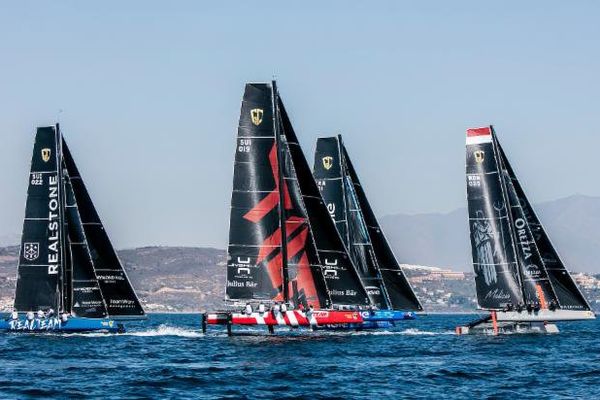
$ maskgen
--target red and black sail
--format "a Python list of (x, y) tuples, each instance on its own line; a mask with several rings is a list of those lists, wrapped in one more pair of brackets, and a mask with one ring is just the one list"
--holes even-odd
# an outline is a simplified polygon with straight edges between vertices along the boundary
[[(322, 226), (322, 210), (328, 216), (323, 204), (319, 205), (320, 196), (274, 84), (260, 83), (246, 85), (241, 111), (237, 137), (230, 219), (226, 295), (228, 300), (257, 301), (291, 301), (320, 308), (330, 307), (332, 302), (336, 304), (364, 304), (364, 298), (359, 299), (361, 292), (350, 288), (343, 296), (333, 292), (324, 278), (323, 257), (328, 255), (327, 262), (337, 263), (340, 277), (345, 277), (344, 254), (334, 253), (336, 238), (324, 239), (330, 233)], [(327, 216), (325, 224), (331, 220)]]

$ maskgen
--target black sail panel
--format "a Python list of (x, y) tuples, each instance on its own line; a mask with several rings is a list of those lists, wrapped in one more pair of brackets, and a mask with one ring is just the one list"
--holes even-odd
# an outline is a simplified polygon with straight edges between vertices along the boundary
[(90, 197), (85, 185), (64, 139), (62, 143), (65, 167), (67, 171), (86, 239), (89, 252), (101, 292), (105, 302), (108, 315), (112, 317), (135, 318), (145, 317), (145, 314), (140, 302), (113, 247)]
[[(506, 168), (509, 166), (508, 161), (500, 151), (499, 163), (503, 176), (511, 212), (511, 225), (513, 230), (513, 234), (516, 258), (520, 268), (524, 299), (525, 304), (539, 305), (542, 308), (547, 308), (551, 304), (555, 306), (558, 305), (554, 291), (550, 282), (541, 256), (539, 252), (528, 223), (514, 184)], [(499, 143), (494, 136), (496, 147), (499, 148)]]
[(352, 180), (346, 172), (345, 164), (341, 149), (341, 138), (334, 137), (318, 138), (316, 147), (313, 173), (329, 212), (355, 265), (367, 292), (371, 303), (381, 309), (388, 309), (389, 306), (370, 240), (367, 227), (362, 214)]
[(63, 268), (61, 235), (62, 237), (61, 212), (62, 212), (60, 191), (58, 137), (56, 129), (52, 127), (42, 127), (37, 129), (31, 164), (24, 222), (21, 243), (15, 301), (14, 308), (19, 311), (29, 311), (46, 310), (50, 308), (59, 310), (61, 306), (61, 276)]
[(66, 237), (69, 251), (70, 259), (69, 265), (70, 289), (71, 293), (68, 295), (66, 304), (70, 305), (70, 309), (73, 314), (80, 317), (98, 318), (107, 316), (106, 306), (98, 283), (78, 209), (68, 173), (63, 175), (65, 182), (65, 218), (67, 229), (67, 233)]
[(347, 246), (349, 242), (347, 214), (347, 206), (345, 196), (342, 167), (341, 152), (339, 147), (339, 143), (336, 137), (331, 137), (327, 138), (319, 138), (316, 145), (313, 169), (313, 174), (324, 201), (326, 202), (327, 209), (335, 223), (339, 233)]
[(529, 201), (507, 158), (501, 145), (496, 142), (500, 154), (514, 190), (525, 219), (527, 223), (528, 233), (535, 243), (535, 247), (542, 260), (544, 266), (560, 308), (571, 310), (590, 310), (590, 306), (570, 275), (549, 238), (546, 232)]
[(467, 129), (466, 148), (466, 175), (470, 236), (478, 302), (480, 307), (486, 309), (503, 309), (510, 305), (522, 304), (524, 299), (522, 294), (519, 271), (513, 243), (507, 201), (504, 197), (500, 172), (492, 139), (492, 127)]
[[(228, 300), (292, 301), (296, 304), (311, 305), (317, 309), (329, 306), (329, 299), (320, 269), (319, 259), (314, 247), (311, 232), (301, 194), (285, 144), (276, 135), (280, 125), (274, 123), (274, 92), (271, 84), (246, 84), (241, 110), (236, 147), (229, 236), (226, 296)], [(284, 233), (286, 248), (282, 245)]]
[(278, 103), (281, 116), (282, 126), (298, 183), (314, 237), (314, 241), (322, 267), (322, 270), (332, 303), (338, 305), (364, 306), (370, 304), (369, 298), (356, 269), (350, 257), (322, 198), (307, 161), (303, 153), (283, 104), (278, 97)]
[(237, 136), (230, 218), (227, 270), (226, 297), (229, 300), (274, 300), (282, 297), (283, 286), (281, 248), (281, 237), (279, 211), (278, 159), (273, 120), (272, 90), (268, 84), (247, 84), (242, 103)]
[(359, 209), (367, 229), (369, 241), (374, 255), (377, 268), (383, 282), (382, 289), (383, 294), (387, 296), (387, 300), (391, 309), (400, 310), (422, 311), (423, 308), (396, 258), (374, 213), (354, 167), (346, 149), (342, 143), (341, 148), (343, 160), (353, 187)]

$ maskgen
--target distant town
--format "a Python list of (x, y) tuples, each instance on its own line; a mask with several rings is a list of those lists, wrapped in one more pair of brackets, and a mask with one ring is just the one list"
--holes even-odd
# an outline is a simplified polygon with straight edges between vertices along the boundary
[[(145, 247), (119, 251), (119, 255), (147, 312), (195, 312), (223, 307), (226, 253), (222, 250), (209, 248), (177, 247)], [(456, 271), (451, 268), (444, 268), (406, 264), (402, 264), (404, 271), (427, 312), (449, 313), (454, 312), (472, 312), (477, 310), (473, 273)], [(18, 246), (0, 247), (0, 311), (8, 312), (12, 310), (16, 280), (16, 269), (18, 254)], [(571, 273), (578, 285), (596, 311), (600, 311), (600, 274)]]

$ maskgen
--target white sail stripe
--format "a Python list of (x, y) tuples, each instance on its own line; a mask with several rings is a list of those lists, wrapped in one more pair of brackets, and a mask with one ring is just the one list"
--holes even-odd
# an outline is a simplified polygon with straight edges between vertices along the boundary
[(466, 176), (476, 176), (489, 175), (493, 175), (498, 174), (498, 171), (496, 169), (495, 171), (485, 172), (470, 173), (466, 173)]
[(48, 221), (51, 219), (47, 218), (39, 218), (25, 217), (24, 220), (37, 221)]
[(82, 225), (102, 225), (101, 223), (97, 222), (82, 222)]
[(30, 175), (37, 174), (48, 174), (57, 173), (57, 171), (36, 171), (34, 172), (30, 172)]
[(469, 217), (469, 221), (479, 221), (496, 220), (500, 220), (508, 218), (508, 217), (509, 216), (505, 215), (500, 217), (481, 218)]
[(494, 266), (499, 265), (497, 266), (504, 265), (508, 265), (517, 264), (517, 262), (499, 263), (479, 263), (473, 262), (474, 265), (487, 266)]
[(33, 264), (19, 263), (19, 266), (36, 267), (48, 267), (51, 265), (47, 264)]
[(492, 139), (491, 135), (482, 135), (478, 136), (467, 136), (466, 139), (466, 144), (469, 145), (488, 143), (489, 143), (493, 140)]
[(238, 139), (266, 139), (271, 140), (275, 139), (275, 136), (238, 136)]
[(70, 245), (86, 245), (86, 243), (84, 242), (70, 242)]

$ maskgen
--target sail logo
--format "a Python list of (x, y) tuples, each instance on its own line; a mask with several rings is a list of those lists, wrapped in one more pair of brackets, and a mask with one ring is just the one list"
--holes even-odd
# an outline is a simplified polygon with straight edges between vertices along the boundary
[(326, 156), (322, 158), (322, 163), (324, 168), (327, 170), (331, 169), (333, 165), (333, 157), (331, 156)]
[(484, 159), (485, 152), (482, 150), (478, 150), (473, 152), (473, 155), (475, 159), (475, 162), (479, 164), (483, 163)]
[(263, 109), (255, 108), (257, 109), (252, 109), (250, 112), (252, 123), (257, 126), (261, 124), (263, 119), (264, 112)]
[(24, 259), (28, 261), (32, 261), (36, 260), (39, 256), (39, 243), (27, 242), (25, 243), (24, 244), (23, 251), (23, 255)]
[(41, 157), (44, 162), (48, 162), (50, 160), (51, 154), (51, 149), (49, 148), (43, 148), (41, 151)]
[(525, 230), (526, 224), (525, 219), (519, 218), (515, 220), (515, 225), (517, 229), (517, 235), (519, 240), (519, 244), (522, 250), (525, 259), (527, 260), (532, 256), (532, 251), (526, 229)]
[(337, 269), (339, 269), (338, 264), (338, 259), (334, 259), (333, 261), (328, 260), (330, 259), (325, 258), (324, 260), (324, 264), (325, 268), (323, 272), (324, 277), (329, 278), (338, 279), (338, 273)]
[(327, 209), (329, 213), (332, 218), (335, 218), (335, 212), (336, 208), (334, 203), (328, 203), (327, 205)]
[(53, 275), (58, 274), (59, 264), (59, 223), (58, 219), (59, 215), (58, 184), (58, 176), (49, 176), (49, 197), (48, 208), (49, 208), (48, 221), (48, 274)]

